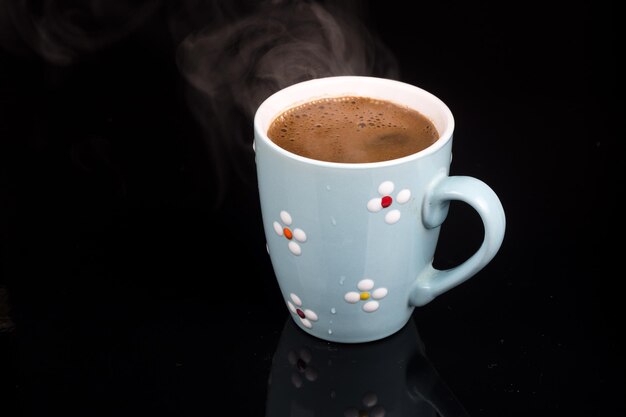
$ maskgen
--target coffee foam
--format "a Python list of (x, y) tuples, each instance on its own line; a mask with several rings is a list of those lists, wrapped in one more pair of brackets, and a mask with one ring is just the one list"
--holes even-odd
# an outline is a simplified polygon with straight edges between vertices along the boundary
[(315, 100), (287, 110), (274, 120), (267, 134), (273, 142), (291, 152), (310, 158), (334, 162), (374, 162), (393, 159), (415, 153), (435, 142), (438, 137), (438, 133), (431, 121), (418, 112), (405, 106), (378, 99), (354, 96), (346, 96)]

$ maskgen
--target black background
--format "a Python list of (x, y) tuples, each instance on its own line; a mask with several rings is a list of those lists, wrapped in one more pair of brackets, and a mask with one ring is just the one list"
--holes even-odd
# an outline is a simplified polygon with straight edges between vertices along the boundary
[[(1, 416), (113, 415), (215, 415), (224, 408), (228, 415), (264, 416), (271, 360), (288, 316), (266, 253), (255, 181), (253, 155), (248, 147), (211, 146), (192, 109), (191, 89), (175, 64), (176, 49), (183, 37), (169, 25), (179, 3), (155, 2), (154, 10), (127, 33), (102, 45), (69, 44), (68, 62), (43, 54), (25, 38), (30, 21), (11, 18), (14, 2), (0, 2), (0, 263), (0, 412)], [(624, 190), (624, 163), (620, 132), (624, 106), (619, 94), (616, 33), (617, 10), (605, 2), (387, 2), (347, 3), (392, 52), (399, 64), (397, 78), (430, 91), (446, 102), (457, 119), (452, 174), (479, 177), (497, 191), (507, 215), (507, 231), (501, 250), (492, 262), (474, 278), (415, 311), (413, 317), (433, 367), (470, 416), (515, 416), (520, 415), (623, 416), (624, 377), (621, 277), (623, 219), (617, 202)], [(453, 202), (437, 250), (436, 265), (444, 269), (462, 261), (480, 245), (482, 229), (477, 215), (468, 207)], [(234, 111), (231, 128), (251, 143), (252, 130), (249, 116)], [(211, 9), (190, 17), (189, 32), (212, 24)], [(245, 15), (255, 10), (252, 2), (232, 6), (231, 13)], [(148, 2), (127, 3), (124, 10), (135, 11)], [(38, 17), (47, 9), (31, 6)], [(96, 21), (93, 33), (106, 27)]]

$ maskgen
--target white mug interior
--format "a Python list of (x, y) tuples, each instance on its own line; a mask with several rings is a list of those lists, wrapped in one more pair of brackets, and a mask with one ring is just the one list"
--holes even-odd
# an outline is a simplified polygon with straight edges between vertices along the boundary
[[(336, 167), (355, 168), (390, 165), (426, 155), (437, 150), (446, 144), (451, 139), (454, 128), (454, 120), (451, 112), (445, 103), (434, 95), (416, 86), (395, 80), (381, 78), (360, 76), (336, 76), (309, 80), (292, 85), (281, 90), (268, 97), (258, 108), (254, 120), (254, 125), (256, 132), (256, 138), (264, 141), (276, 151), (296, 159), (315, 164), (328, 165)], [(387, 101), (406, 106), (419, 112), (428, 118), (434, 125), (439, 133), (439, 137), (436, 142), (421, 151), (401, 158), (379, 162), (359, 163), (341, 163), (316, 160), (300, 156), (285, 150), (277, 145), (267, 136), (267, 132), (273, 120), (285, 111), (296, 106), (315, 100), (343, 96), (368, 97)]]

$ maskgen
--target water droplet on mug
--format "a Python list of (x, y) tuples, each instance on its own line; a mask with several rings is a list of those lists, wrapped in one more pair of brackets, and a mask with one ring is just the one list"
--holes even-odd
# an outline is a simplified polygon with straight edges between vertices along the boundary
[(326, 190), (329, 191), (331, 190), (331, 186), (330, 185), (326, 185)]
[(339, 280), (339, 284), (342, 285), (344, 284), (346, 278), (345, 276), (341, 276)]
[(328, 329), (328, 334), (331, 335), (332, 335), (333, 331), (330, 329)]
[(336, 226), (337, 223), (335, 218), (333, 217), (331, 217), (331, 224), (334, 226)]
[(330, 309), (331, 313), (332, 314), (336, 314), (336, 308), (333, 307)]

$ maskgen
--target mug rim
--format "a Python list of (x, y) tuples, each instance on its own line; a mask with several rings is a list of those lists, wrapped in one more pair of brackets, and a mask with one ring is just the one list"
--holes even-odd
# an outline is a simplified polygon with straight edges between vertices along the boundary
[[(412, 84), (396, 80), (384, 78), (367, 76), (327, 76), (298, 82), (275, 92), (264, 100), (256, 110), (254, 118), (255, 141), (259, 138), (272, 149), (288, 158), (309, 164), (334, 168), (351, 169), (375, 168), (399, 165), (414, 160), (419, 159), (436, 152), (443, 147), (451, 140), (454, 129), (454, 119), (451, 111), (443, 101), (433, 94)], [(267, 134), (267, 131), (261, 128), (268, 112), (267, 108), (272, 106), (276, 102), (281, 100), (283, 96), (287, 97), (295, 91), (318, 84), (321, 88), (325, 85), (344, 85), (348, 83), (355, 84), (360, 82), (384, 84), (398, 88), (411, 90), (425, 97), (439, 108), (445, 120), (445, 128), (433, 144), (419, 151), (402, 157), (383, 161), (358, 163), (325, 161), (302, 156), (284, 149), (272, 141)], [(321, 98), (332, 97), (337, 97), (348, 94), (347, 92), (342, 94), (328, 94), (310, 95), (299, 100), (293, 101), (272, 114), (269, 124), (279, 115), (288, 109), (307, 102)], [(414, 109), (423, 114), (432, 122), (432, 118), (423, 113), (421, 109)], [(385, 100), (398, 103), (392, 99), (376, 97)], [(367, 92), (359, 96), (369, 97)], [(256, 152), (256, 144), (252, 144)], [(348, 93), (353, 96), (360, 94)]]

